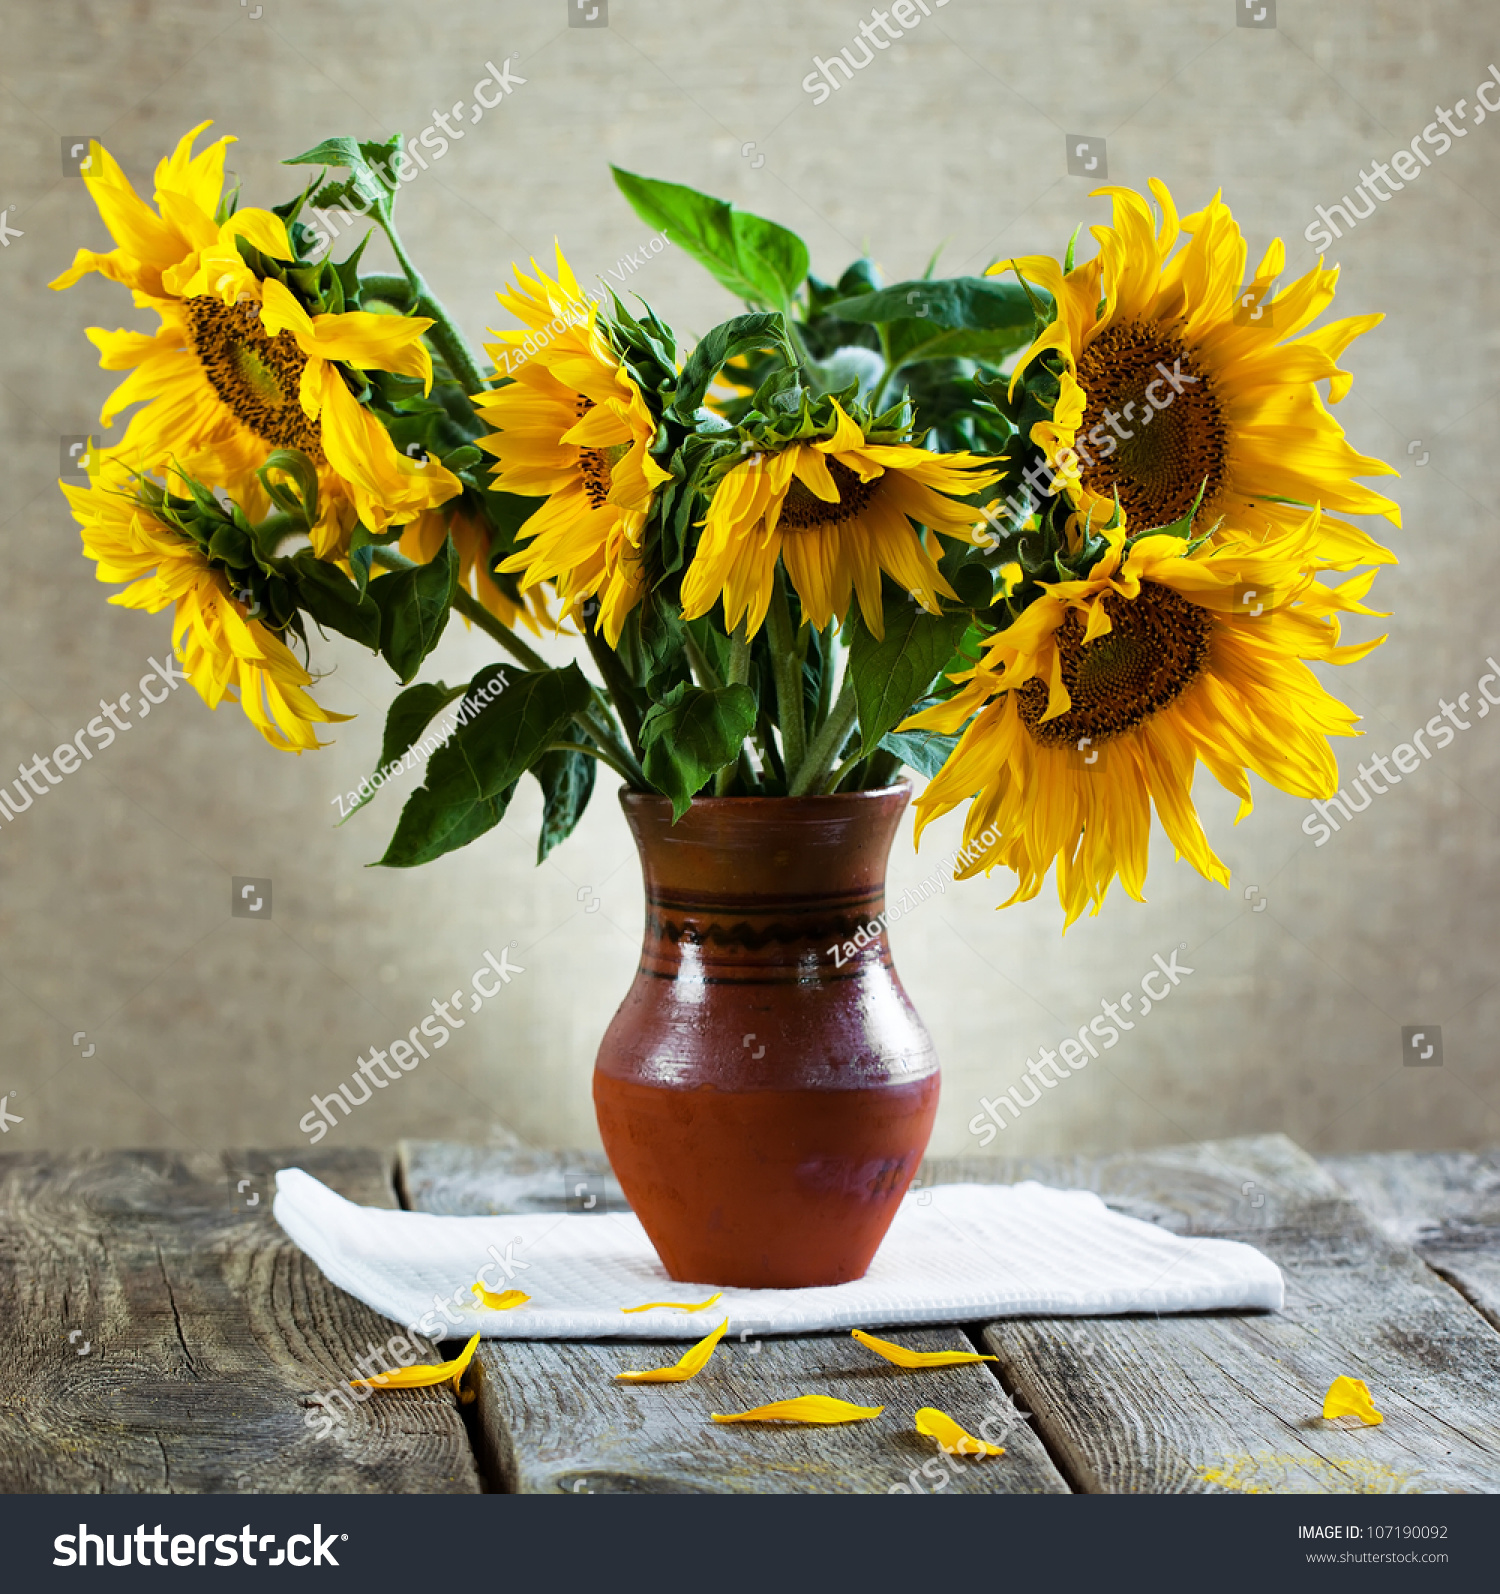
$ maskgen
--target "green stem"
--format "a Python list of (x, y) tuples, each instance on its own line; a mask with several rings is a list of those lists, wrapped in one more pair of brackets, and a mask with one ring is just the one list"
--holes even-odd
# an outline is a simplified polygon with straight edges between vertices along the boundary
[(769, 718), (763, 709), (759, 714), (755, 733), (763, 767), (767, 774), (784, 785), (786, 781), (786, 771)]
[(796, 638), (792, 625), (782, 570), (778, 562), (774, 574), (773, 593), (767, 617), (768, 635), (776, 692), (785, 766), (789, 772), (802, 770), (807, 748), (803, 706), (801, 673)]
[(610, 700), (618, 715), (635, 758), (641, 757), (640, 739), (641, 719), (634, 697), (635, 688), (616, 653), (591, 625), (584, 623), (584, 637), (591, 655), (604, 680)]
[(394, 224), (388, 216), (378, 219), (410, 287), (413, 300), (413, 313), (429, 318), (435, 323), (425, 334), (443, 358), (456, 380), (472, 395), (484, 390), (488, 385), (482, 375), (479, 360), (456, 323), (443, 306), (406, 252)]
[(863, 756), (861, 748), (857, 747), (834, 772), (827, 783), (827, 791), (836, 792), (844, 780), (862, 761)]
[(903, 764), (898, 756), (883, 749), (879, 749), (871, 756), (867, 789), (882, 789), (896, 782)]
[[(465, 588), (457, 587), (453, 599), (452, 608), (488, 635), (529, 671), (546, 671), (553, 668), (546, 660), (486, 609)], [(575, 722), (592, 737), (609, 756), (605, 761), (622, 774), (629, 784), (638, 789), (649, 789), (649, 784), (634, 752), (620, 742), (604, 708), (596, 702), (574, 716)], [(391, 569), (410, 569), (415, 563), (392, 548), (377, 546), (372, 550), (373, 561)]]
[(634, 790), (651, 790), (650, 785), (638, 760), (615, 733), (614, 725), (607, 712), (607, 698), (602, 706), (597, 692), (595, 700), (588, 709), (574, 716), (576, 722), (586, 730), (602, 748), (609, 752), (614, 766), (619, 769)]
[(689, 631), (684, 631), (685, 647), (690, 666), (702, 687), (711, 690), (721, 687), (723, 683), (716, 670)]
[(829, 716), (808, 747), (804, 759), (797, 766), (788, 761), (788, 767), (796, 770), (789, 788), (789, 796), (800, 796), (818, 793), (824, 790), (826, 779), (855, 721), (857, 710), (852, 675), (846, 675), (837, 700)]
[[(750, 646), (747, 636), (747, 617), (742, 617), (731, 636), (731, 648), (726, 686), (748, 684), (751, 658)], [(715, 796), (727, 796), (737, 775), (746, 789), (753, 789), (754, 783), (747, 753), (742, 744), (735, 762), (720, 769), (715, 781)]]
[(374, 297), (388, 303), (403, 313), (407, 313), (415, 302), (411, 285), (404, 275), (373, 274), (360, 278), (361, 297), (366, 299)]
[[(552, 667), (513, 631), (481, 605), (466, 589), (460, 586), (455, 591), (452, 607), (466, 619), (485, 632), (529, 671), (543, 671)], [(375, 552), (376, 562), (388, 563), (384, 556), (391, 551), (379, 548)]]
[(826, 721), (831, 705), (833, 679), (835, 672), (835, 640), (837, 632), (836, 622), (831, 622), (822, 638), (821, 655), (821, 667), (818, 686), (818, 696), (816, 712), (816, 725), (820, 726)]
[(593, 758), (611, 768), (629, 783), (634, 783), (631, 773), (600, 747), (567, 740), (559, 740), (551, 743), (547, 751), (562, 750), (576, 752)]
[(800, 333), (795, 319), (790, 310), (783, 310), (783, 318), (787, 336), (784, 355), (789, 356), (788, 364), (796, 369), (802, 382), (816, 393), (829, 391), (822, 382), (818, 372), (818, 365), (808, 349)]
[(747, 617), (742, 617), (729, 640), (731, 648), (726, 685), (747, 684), (749, 680), (751, 657), (751, 649), (747, 634)]

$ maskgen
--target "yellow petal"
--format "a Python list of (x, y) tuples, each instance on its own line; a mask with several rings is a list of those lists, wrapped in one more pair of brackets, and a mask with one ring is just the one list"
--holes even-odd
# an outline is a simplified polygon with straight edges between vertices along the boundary
[(490, 1292), (477, 1282), (472, 1287), (473, 1293), (479, 1297), (482, 1305), (493, 1310), (509, 1310), (525, 1304), (532, 1298), (527, 1294), (518, 1290), (509, 1290), (499, 1293)]
[[(363, 1386), (378, 1389), (423, 1387), (451, 1382), (456, 1392), (461, 1393), (460, 1387), (463, 1375), (473, 1356), (481, 1335), (476, 1332), (467, 1343), (458, 1357), (451, 1361), (437, 1364), (426, 1364), (396, 1369), (388, 1373), (375, 1375), (369, 1378), (350, 1380), (351, 1387)], [(473, 1399), (472, 1391), (466, 1398)]]
[(719, 1340), (730, 1325), (727, 1317), (720, 1326), (696, 1344), (673, 1366), (641, 1371), (625, 1371), (616, 1375), (617, 1380), (635, 1383), (687, 1381), (700, 1372), (710, 1359)]
[(1363, 1380), (1341, 1375), (1334, 1380), (1325, 1397), (1322, 1416), (1327, 1420), (1349, 1415), (1358, 1416), (1367, 1426), (1383, 1423), (1383, 1414), (1374, 1407), (1370, 1390)]
[(819, 1396), (802, 1396), (761, 1406), (736, 1414), (711, 1414), (712, 1420), (718, 1423), (773, 1421), (788, 1421), (810, 1423), (841, 1423), (873, 1419), (884, 1411), (884, 1406), (865, 1407), (831, 1397)]
[(949, 1416), (937, 1408), (925, 1407), (915, 1412), (915, 1423), (918, 1433), (937, 1439), (940, 1449), (949, 1454), (983, 1456), (996, 1456), (1005, 1454), (1003, 1447), (990, 1444), (971, 1435)]
[(995, 1356), (960, 1351), (917, 1352), (892, 1342), (886, 1341), (857, 1329), (850, 1332), (859, 1343), (896, 1365), (907, 1369), (944, 1367), (999, 1359)]
[(701, 1302), (693, 1303), (659, 1301), (622, 1309), (622, 1313), (629, 1314), (660, 1308), (672, 1309), (693, 1312), (701, 1311), (718, 1302), (722, 1296), (722, 1290)]
[(312, 318), (284, 285), (276, 279), (267, 279), (262, 286), (261, 325), (269, 335), (274, 336), (289, 329), (305, 353), (321, 353), (316, 347), (316, 335)]

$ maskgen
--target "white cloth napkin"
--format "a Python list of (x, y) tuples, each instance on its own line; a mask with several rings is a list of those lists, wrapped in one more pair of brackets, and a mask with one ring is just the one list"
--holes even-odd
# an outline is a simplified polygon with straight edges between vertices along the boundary
[[(714, 1281), (686, 1285), (670, 1279), (634, 1214), (449, 1216), (364, 1207), (349, 1202), (299, 1168), (279, 1171), (273, 1213), (285, 1232), (336, 1284), (379, 1312), (427, 1336), (509, 1339), (699, 1338), (728, 1316), (734, 1336), (975, 1321), (1021, 1315), (1078, 1316), (1283, 1307), (1284, 1287), (1278, 1267), (1249, 1244), (1179, 1235), (1112, 1211), (1093, 1192), (1047, 1188), (1038, 1184), (939, 1186), (907, 1196), (866, 1276), (847, 1284), (791, 1290), (724, 1289), (722, 1300), (701, 1314), (661, 1309), (627, 1315), (620, 1309), (655, 1301), (694, 1302), (714, 1293)], [(518, 1288), (532, 1299), (512, 1310), (476, 1309), (475, 1279), (495, 1293)]]

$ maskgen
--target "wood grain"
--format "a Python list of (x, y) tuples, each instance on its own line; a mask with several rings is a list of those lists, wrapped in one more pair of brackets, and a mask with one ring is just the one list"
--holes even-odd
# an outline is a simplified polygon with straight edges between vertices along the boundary
[(602, 1151), (567, 1151), (467, 1146), (433, 1141), (402, 1141), (398, 1147), (397, 1176), (403, 1204), (413, 1210), (469, 1215), (508, 1212), (622, 1212), (630, 1209)]
[[(671, 1364), (687, 1349), (683, 1342), (487, 1342), (476, 1357), (482, 1369), (478, 1414), (485, 1467), (508, 1489), (523, 1493), (866, 1493), (870, 1492), (1065, 1493), (1068, 1487), (985, 1363), (921, 1372), (900, 1371), (842, 1334), (724, 1341), (703, 1373), (683, 1384), (631, 1386), (613, 1382), (618, 1371)], [(413, 1206), (432, 1211), (563, 1210), (563, 1174), (596, 1167), (578, 1153), (484, 1152), (432, 1143), (408, 1145), (402, 1176)], [(738, 1411), (801, 1394), (820, 1394), (886, 1410), (879, 1418), (844, 1426), (719, 1425), (709, 1415)], [(989, 1416), (1008, 1453), (1001, 1458), (940, 1460), (935, 1443), (916, 1434), (912, 1415), (921, 1405), (936, 1405), (973, 1431)], [(955, 1327), (883, 1334), (916, 1350), (975, 1349), (962, 1329)]]
[[(932, 1181), (1030, 1178), (1097, 1191), (1113, 1206), (1183, 1233), (1239, 1239), (1257, 1246), (1282, 1266), (1288, 1287), (1284, 1313), (996, 1322), (983, 1333), (1019, 1403), (1032, 1411), (1070, 1483), (1087, 1492), (1286, 1492), (1299, 1493), (1494, 1492), (1500, 1489), (1500, 1334), (1410, 1250), (1379, 1231), (1327, 1172), (1286, 1138), (1273, 1136), (1096, 1158), (978, 1159), (930, 1164), (922, 1173)], [(1378, 1428), (1325, 1422), (1320, 1415), (1326, 1387), (1341, 1373), (1365, 1379), (1386, 1419)]]
[(1358, 1202), (1379, 1228), (1396, 1243), (1411, 1245), (1428, 1265), (1450, 1281), (1490, 1322), (1500, 1329), (1500, 1149), (1472, 1152), (1395, 1152), (1322, 1159), (1322, 1165)]
[(320, 1438), (311, 1399), (357, 1375), (353, 1359), (389, 1339), (397, 1327), (337, 1289), (284, 1237), (270, 1215), (274, 1168), (296, 1162), (350, 1198), (371, 1205), (394, 1206), (387, 1159), (375, 1151), (294, 1154), (7, 1153), (0, 1163), (0, 1492), (218, 1493), (476, 1492), (482, 1487), (464, 1424), (450, 1389), (387, 1392), (348, 1407), (348, 1418)]

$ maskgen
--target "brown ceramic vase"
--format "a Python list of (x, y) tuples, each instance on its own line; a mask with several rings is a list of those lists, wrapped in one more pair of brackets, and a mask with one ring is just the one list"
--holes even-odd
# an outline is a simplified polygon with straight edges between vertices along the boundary
[(931, 1040), (892, 967), (881, 915), (888, 852), (911, 789), (905, 783), (885, 790), (808, 798), (718, 798), (697, 800), (674, 827), (666, 798), (630, 792), (620, 794), (644, 867), (646, 925), (639, 970), (601, 1045), (594, 1074), (594, 1098), (602, 1140), (619, 1183), (674, 1280), (754, 1288), (796, 1288), (845, 1282), (863, 1276), (921, 1161), (937, 1109), (940, 1073)]

